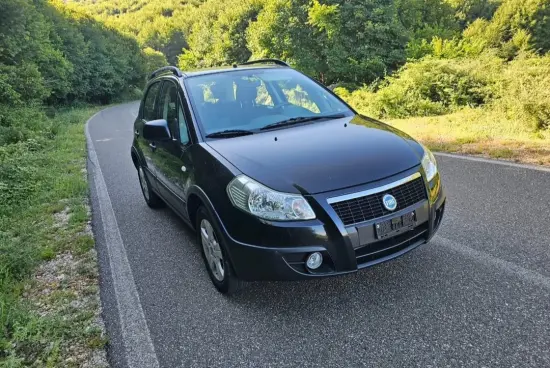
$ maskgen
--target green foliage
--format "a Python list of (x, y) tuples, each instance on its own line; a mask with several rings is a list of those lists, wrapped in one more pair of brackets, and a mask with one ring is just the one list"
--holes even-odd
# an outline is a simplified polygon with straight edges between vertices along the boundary
[(361, 112), (377, 117), (392, 118), (403, 118), (417, 116), (432, 116), (452, 113), (467, 108), (482, 108), (502, 118), (502, 121), (519, 123), (524, 130), (535, 131), (549, 130), (550, 126), (550, 92), (548, 88), (550, 84), (550, 55), (541, 57), (531, 54), (524, 54), (509, 63), (491, 54), (484, 54), (475, 58), (449, 59), (426, 58), (422, 60), (408, 63), (397, 73), (374, 85), (351, 92), (341, 87), (334, 90)]
[(409, 60), (417, 60), (427, 56), (431, 56), (437, 58), (451, 59), (469, 57), (476, 57), (482, 54), (487, 48), (487, 43), (483, 40), (476, 39), (466, 40), (461, 38), (443, 39), (439, 37), (435, 37), (429, 42), (425, 39), (420, 40), (420, 42), (413, 42), (409, 43), (407, 52)]
[(503, 0), (447, 0), (447, 3), (455, 8), (456, 18), (465, 26), (480, 18), (491, 19), (496, 10)]
[(478, 19), (473, 22), (464, 33), (465, 40), (473, 41), (480, 40), (485, 43), (488, 48), (496, 48), (500, 50), (500, 55), (507, 59), (512, 59), (521, 51), (530, 48), (540, 53), (544, 53), (550, 50), (550, 2), (547, 0), (503, 0), (493, 16), (490, 20)]
[[(29, 97), (33, 99), (43, 99), (48, 97), (52, 94), (61, 94), (67, 91), (67, 77), (69, 66), (64, 60), (60, 51), (56, 49), (49, 35), (51, 31), (51, 23), (30, 3), (24, 0), (1, 0), (0, 5), (0, 12), (2, 19), (0, 27), (0, 70), (1, 102), (16, 104)], [(36, 89), (32, 88), (36, 83)]]
[(309, 1), (305, 0), (294, 1), (280, 0), (266, 2), (255, 22), (251, 23), (247, 31), (248, 46), (252, 53), (254, 58), (274, 57), (288, 61), (299, 69), (312, 76), (325, 80), (324, 76), (329, 69), (320, 52), (321, 48), (321, 41), (319, 35), (314, 33), (312, 27), (308, 23), (308, 9)]
[(187, 41), (189, 46), (179, 58), (179, 64), (181, 68), (188, 69), (201, 68), (247, 61), (252, 55), (247, 46), (246, 30), (250, 22), (257, 17), (262, 4), (262, 0), (211, 0), (196, 8), (190, 10), (188, 15), (190, 20)]
[(187, 48), (187, 42), (185, 37), (193, 20), (189, 15), (189, 11), (204, 2), (202, 0), (80, 0), (69, 0), (69, 7), (84, 11), (94, 16), (103, 23), (137, 39), (143, 48), (149, 47), (163, 53), (170, 64), (176, 65), (178, 57), (181, 53), (183, 48)]
[(147, 73), (151, 73), (157, 69), (162, 67), (168, 65), (168, 62), (164, 54), (149, 47), (148, 47), (143, 50), (145, 61), (145, 69)]
[(491, 100), (494, 92), (493, 74), (489, 71), (495, 71), (501, 68), (501, 63), (498, 59), (486, 60), (442, 60), (428, 58), (416, 63), (406, 64), (399, 72), (380, 83), (379, 89), (374, 94), (373, 89), (364, 89), (356, 91), (349, 96), (349, 101), (353, 104), (375, 116), (382, 117), (398, 117), (439, 115), (451, 112), (466, 106), (480, 106)]
[[(97, 333), (87, 337), (86, 325), (94, 316), (80, 321), (71, 320), (67, 310), (55, 316), (49, 303), (47, 315), (38, 315), (24, 302), (23, 292), (30, 293), (29, 288), (24, 288), (25, 282), (39, 262), (50, 259), (70, 247), (74, 247), (76, 254), (90, 248), (90, 238), (79, 234), (83, 229), (88, 218), (82, 204), (87, 194), (87, 185), (82, 173), (85, 141), (81, 124), (95, 110), (91, 109), (63, 109), (56, 114), (55, 119), (48, 119), (38, 106), (13, 108), (0, 105), (0, 138), (4, 140), (0, 144), (0, 367), (39, 366), (59, 366), (59, 348), (69, 340), (84, 339), (92, 343), (97, 339)], [(66, 207), (70, 208), (71, 217), (64, 228), (55, 224), (52, 213)], [(7, 141), (5, 133), (11, 136), (19, 131), (25, 132)]]
[(0, 24), (0, 76), (0, 103), (15, 105), (26, 105), (30, 102), (45, 102), (51, 104), (65, 103), (74, 101), (109, 102), (130, 86), (141, 86), (144, 81), (146, 59), (142, 53), (135, 39), (121, 35), (112, 29), (108, 28), (89, 17), (68, 9), (61, 3), (38, 0), (31, 2), (20, 0), (1, 0), (0, 11), (3, 20)]
[(453, 35), (458, 29), (451, 7), (438, 0), (430, 0), (428, 5), (425, 1), (407, 0), (392, 2), (381, 0), (372, 0), (360, 2), (326, 1), (280, 1), (268, 1), (258, 17), (258, 21), (251, 24), (248, 31), (249, 46), (255, 57), (277, 57), (287, 59), (298, 68), (328, 84), (337, 82), (360, 83), (372, 81), (395, 69), (405, 61), (407, 44), (410, 39), (428, 37), (438, 34)]
[(453, 37), (460, 33), (460, 24), (456, 16), (456, 12), (455, 8), (445, 1), (437, 0), (401, 0), (397, 2), (397, 8), (399, 20), (409, 32), (412, 43), (416, 43), (422, 40), (429, 40), (437, 36), (445, 39)]
[(548, 129), (550, 128), (550, 88), (550, 54), (543, 57), (534, 57), (531, 55), (522, 55), (520, 57), (508, 64), (499, 77), (498, 86), (498, 95), (490, 108), (502, 112), (508, 119), (520, 121), (529, 128), (534, 131)]

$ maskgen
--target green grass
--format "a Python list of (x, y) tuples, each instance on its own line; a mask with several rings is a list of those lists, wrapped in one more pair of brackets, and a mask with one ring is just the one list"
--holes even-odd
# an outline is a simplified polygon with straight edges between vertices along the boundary
[(471, 109), (467, 108), (449, 115), (389, 120), (388, 123), (418, 139), (436, 151), (450, 152), (484, 156), (534, 164), (550, 165), (550, 129), (534, 132), (520, 121), (508, 118), (499, 112), (481, 108)]
[[(88, 187), (85, 175), (86, 153), (84, 123), (98, 108), (80, 108), (61, 111), (52, 120), (42, 115), (43, 121), (34, 123), (42, 128), (30, 132), (24, 140), (0, 146), (0, 185), (3, 197), (0, 203), (0, 367), (37, 366), (54, 367), (82, 365), (77, 355), (87, 356), (90, 349), (102, 349), (105, 339), (95, 321), (99, 308), (97, 282), (97, 269), (93, 239), (87, 230), (89, 218), (87, 206)], [(78, 308), (70, 307), (73, 302), (78, 302)]]
[(380, 82), (351, 91), (341, 87), (334, 91), (365, 115), (381, 118), (423, 142), (434, 150), (463, 153), (524, 162), (550, 165), (550, 91), (548, 87), (550, 80), (550, 54), (542, 56), (524, 51), (512, 61), (498, 57), (492, 50), (475, 57), (451, 59), (427, 58), (408, 62), (402, 69)]
[[(439, 116), (417, 117), (398, 119), (382, 119), (382, 120), (414, 137), (436, 151), (476, 155), (540, 165), (550, 165), (550, 128), (534, 131), (519, 118), (509, 116), (505, 113), (496, 109), (486, 108), (465, 108), (453, 113)], [(351, 98), (347, 100), (364, 114), (369, 115), (368, 111), (361, 107), (358, 101)]]

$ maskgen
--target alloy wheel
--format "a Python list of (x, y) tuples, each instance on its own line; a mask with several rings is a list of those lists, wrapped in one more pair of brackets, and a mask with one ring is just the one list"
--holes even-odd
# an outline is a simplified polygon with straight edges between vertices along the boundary
[(223, 281), (225, 275), (223, 254), (211, 223), (207, 219), (202, 219), (200, 225), (201, 241), (206, 260), (210, 269), (217, 281)]

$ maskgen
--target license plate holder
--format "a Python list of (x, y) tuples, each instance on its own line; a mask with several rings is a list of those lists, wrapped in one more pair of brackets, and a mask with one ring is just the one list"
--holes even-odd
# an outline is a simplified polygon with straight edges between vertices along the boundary
[(376, 235), (378, 239), (383, 239), (411, 230), (415, 227), (416, 223), (416, 216), (415, 212), (411, 212), (400, 216), (398, 216), (375, 224)]

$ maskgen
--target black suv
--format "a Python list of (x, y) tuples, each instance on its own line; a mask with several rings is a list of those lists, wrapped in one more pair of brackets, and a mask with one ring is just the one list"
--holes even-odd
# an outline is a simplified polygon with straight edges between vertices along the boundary
[(223, 293), (233, 292), (242, 280), (294, 280), (346, 274), (395, 258), (427, 242), (440, 226), (445, 206), (445, 196), (434, 156), (429, 150), (402, 132), (380, 122), (360, 115), (328, 89), (278, 60), (269, 59), (223, 68), (185, 72), (173, 67), (161, 68), (150, 76), (134, 127), (135, 137), (131, 151), (145, 200), (151, 208), (167, 204), (196, 231), (208, 272), (216, 288)]

